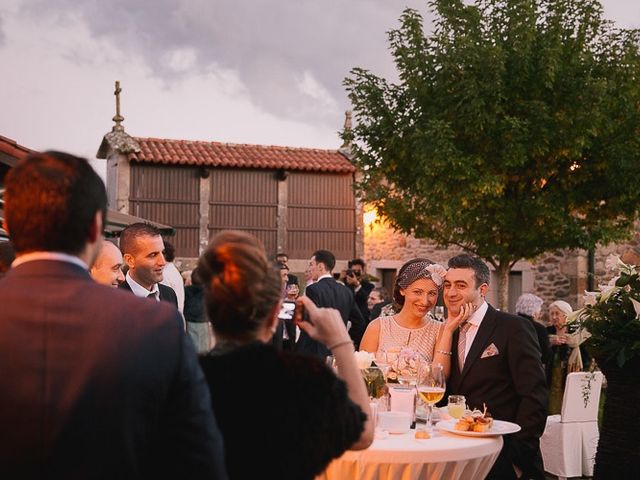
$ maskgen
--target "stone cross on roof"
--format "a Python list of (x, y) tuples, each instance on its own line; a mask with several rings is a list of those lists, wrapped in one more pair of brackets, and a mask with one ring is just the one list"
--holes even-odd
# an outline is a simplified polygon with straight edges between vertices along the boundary
[(120, 123), (124, 121), (124, 117), (120, 113), (120, 94), (122, 90), (120, 87), (120, 82), (116, 80), (115, 85), (115, 89), (114, 94), (116, 98), (116, 114), (112, 119), (115, 123), (115, 124), (112, 130), (115, 131), (124, 131), (124, 127)]

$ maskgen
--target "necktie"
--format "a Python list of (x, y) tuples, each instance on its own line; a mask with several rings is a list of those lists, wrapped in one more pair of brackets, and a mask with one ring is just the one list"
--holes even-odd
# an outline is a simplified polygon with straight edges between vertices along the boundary
[(155, 292), (152, 292), (147, 295), (147, 298), (154, 298), (152, 299), (157, 300)]
[(460, 372), (462, 372), (464, 364), (466, 344), (466, 334), (471, 326), (470, 322), (466, 322), (460, 327), (459, 334), (457, 351), (458, 355), (458, 364)]

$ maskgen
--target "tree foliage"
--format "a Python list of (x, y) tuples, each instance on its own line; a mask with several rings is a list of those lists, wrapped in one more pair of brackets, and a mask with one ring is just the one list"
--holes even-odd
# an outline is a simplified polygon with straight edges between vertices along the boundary
[(355, 188), (365, 201), (374, 204), (395, 229), (434, 241), (443, 246), (458, 245), (483, 257), (504, 275), (517, 260), (564, 248), (586, 248), (620, 239), (630, 232), (640, 204), (640, 60), (638, 31), (619, 29), (603, 18), (603, 9), (597, 0), (479, 0), (472, 6), (457, 0), (433, 0), (429, 4), (435, 16), (433, 31), (425, 37), (421, 14), (408, 8), (400, 18), (400, 27), (389, 32), (389, 42), (400, 80), (395, 84), (357, 67), (345, 81), (357, 122), (354, 130), (342, 132), (345, 139), (353, 140), (354, 161), (364, 175)]

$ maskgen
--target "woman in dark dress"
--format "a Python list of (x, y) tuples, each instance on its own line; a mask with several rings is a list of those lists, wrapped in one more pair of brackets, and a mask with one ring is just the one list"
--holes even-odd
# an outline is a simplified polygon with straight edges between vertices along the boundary
[(339, 313), (332, 309), (319, 309), (307, 298), (299, 298), (311, 321), (302, 321), (299, 326), (313, 338), (327, 345), (335, 359), (341, 379), (320, 360), (287, 352), (278, 352), (269, 342), (277, 325), (281, 299), (281, 285), (278, 273), (268, 260), (262, 246), (254, 236), (240, 232), (224, 232), (215, 237), (199, 261), (199, 268), (205, 291), (205, 304), (216, 338), (216, 346), (209, 354), (201, 358), (201, 364), (211, 391), (213, 408), (225, 441), (226, 463), (230, 478), (312, 479), (347, 449), (364, 449), (373, 440), (373, 423), (369, 419), (369, 402), (362, 376), (355, 362), (353, 345)]

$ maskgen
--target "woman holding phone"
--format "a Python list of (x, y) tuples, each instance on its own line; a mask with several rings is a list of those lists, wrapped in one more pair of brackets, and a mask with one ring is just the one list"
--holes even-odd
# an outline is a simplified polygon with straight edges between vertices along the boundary
[(256, 238), (243, 232), (227, 231), (216, 236), (201, 257), (198, 264), (205, 291), (205, 306), (217, 340), (216, 346), (209, 354), (201, 358), (201, 364), (211, 391), (212, 405), (225, 441), (226, 463), (230, 478), (312, 479), (347, 449), (365, 449), (373, 440), (373, 423), (370, 418), (368, 395), (354, 356), (354, 348), (342, 319), (335, 309), (317, 308), (306, 296), (297, 299), (297, 307), (305, 309), (308, 320), (297, 322), (300, 328), (330, 349), (338, 367), (339, 377), (319, 359), (278, 351), (269, 343), (278, 323), (278, 315), (281, 309), (281, 282), (277, 271), (268, 261), (263, 247)]

